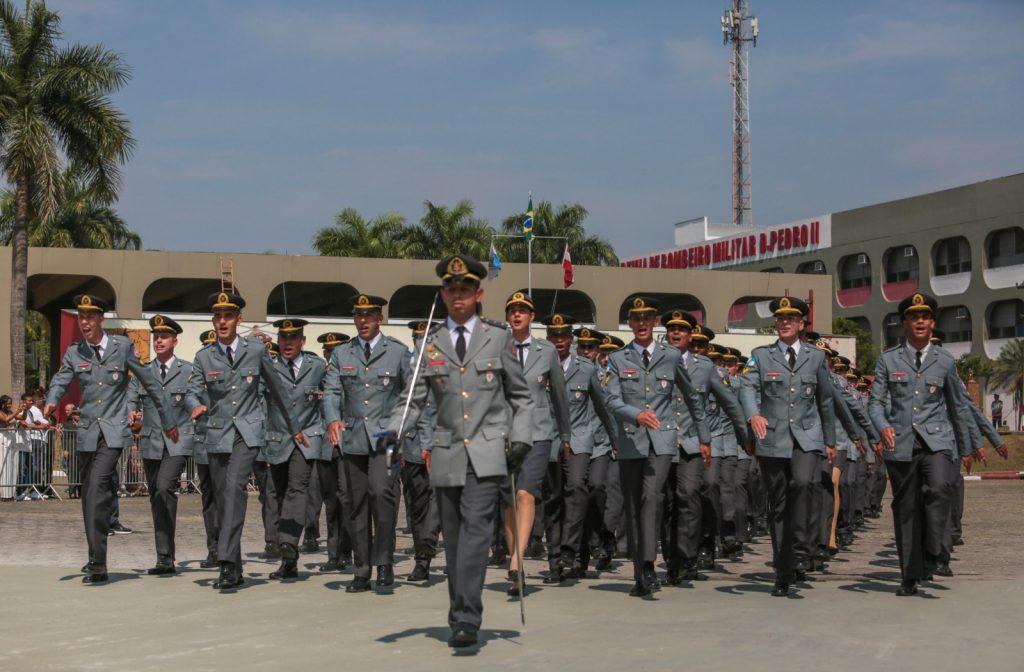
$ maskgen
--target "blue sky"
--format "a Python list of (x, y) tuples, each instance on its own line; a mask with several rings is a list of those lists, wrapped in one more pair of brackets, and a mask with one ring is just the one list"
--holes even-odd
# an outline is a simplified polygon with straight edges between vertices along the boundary
[[(589, 210), (588, 229), (610, 239), (622, 257), (671, 246), (673, 222), (706, 214), (715, 222), (729, 221), (731, 94), (727, 79), (729, 50), (720, 43), (723, 1), (551, 2), (342, 2), (53, 0), (68, 40), (102, 44), (123, 54), (133, 70), (133, 80), (115, 99), (132, 121), (138, 147), (128, 166), (118, 210), (149, 249), (311, 253), (310, 238), (343, 207), (355, 207), (367, 217), (393, 210), (417, 222), (425, 199), (448, 205), (467, 197), (492, 225), (525, 208), (527, 192), (556, 203), (580, 202)], [(761, 37), (751, 59), (751, 114), (754, 223), (766, 226), (1015, 173), (1024, 169), (1024, 4), (1016, 0), (806, 2), (752, 1), (752, 11), (760, 17)]]

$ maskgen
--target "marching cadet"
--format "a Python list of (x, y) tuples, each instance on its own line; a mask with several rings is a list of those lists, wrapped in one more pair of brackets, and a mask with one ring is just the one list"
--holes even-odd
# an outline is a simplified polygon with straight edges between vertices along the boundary
[(172, 319), (157, 313), (149, 321), (155, 358), (149, 365), (160, 386), (165, 409), (172, 417), (178, 429), (179, 441), (171, 441), (160, 428), (155, 403), (137, 377), (133, 377), (128, 389), (128, 403), (129, 415), (134, 421), (142, 410), (142, 427), (139, 440), (154, 526), (154, 532), (157, 560), (155, 566), (146, 571), (150, 575), (175, 574), (175, 531), (179, 480), (187, 458), (192, 455), (193, 427), (188, 410), (184, 402), (192, 364), (176, 358), (174, 353), (182, 327)]
[[(208, 555), (200, 564), (201, 568), (208, 569), (218, 567), (217, 546), (219, 535), (219, 520), (213, 482), (209, 468), (209, 459), (205, 442), (207, 416), (203, 415), (195, 421), (194, 430), (193, 453), (199, 479), (199, 488), (201, 492), (201, 503)], [(211, 329), (201, 333), (199, 340), (204, 347), (215, 342), (217, 338), (215, 330)], [(209, 405), (209, 400), (204, 388), (200, 401), (203, 405)]]
[(381, 333), (382, 311), (388, 301), (378, 296), (358, 294), (349, 300), (358, 337), (334, 349), (324, 380), (324, 410), (328, 423), (328, 438), (332, 444), (340, 444), (344, 432), (343, 461), (349, 498), (355, 560), (354, 577), (345, 592), (354, 593), (372, 590), (370, 578), (373, 565), (377, 568), (376, 587), (389, 592), (394, 584), (394, 556), (400, 480), (390, 475), (386, 460), (374, 450), (375, 438), (388, 424), (411, 369), (407, 348), (402, 342)]
[[(621, 486), (620, 469), (616, 466), (609, 465), (606, 480), (606, 497), (601, 521), (603, 528), (602, 542), (604, 551), (602, 559), (595, 568), (603, 571), (611, 568), (613, 558), (619, 551), (620, 542), (627, 535), (623, 517), (624, 499)], [(604, 381), (609, 371), (608, 363), (611, 353), (625, 348), (624, 340), (612, 335), (603, 335), (595, 362), (598, 366), (602, 381)], [(610, 446), (610, 462), (616, 462), (618, 458), (618, 450), (613, 440), (617, 439), (618, 431), (616, 423), (616, 431), (609, 435), (608, 442)]]
[[(430, 565), (436, 554), (437, 541), (440, 531), (440, 519), (423, 452), (429, 450), (431, 438), (436, 424), (437, 408), (432, 391), (428, 390), (427, 398), (416, 423), (406, 429), (406, 435), (402, 445), (402, 464), (400, 473), (403, 493), (410, 520), (414, 551), (414, 569), (406, 579), (411, 582), (428, 582)], [(424, 321), (412, 321), (408, 325), (412, 332), (414, 345), (413, 364), (428, 324)]]
[[(524, 290), (513, 293), (506, 301), (505, 316), (513, 337), (512, 353), (519, 363), (534, 398), (532, 448), (516, 477), (516, 490), (518, 522), (513, 514), (512, 501), (505, 501), (505, 535), (511, 554), (508, 577), (512, 584), (507, 591), (510, 596), (518, 595), (520, 564), (534, 525), (538, 500), (543, 502), (542, 496), (546, 475), (553, 493), (561, 493), (561, 475), (557, 462), (559, 456), (570, 449), (571, 430), (568, 413), (568, 399), (563, 372), (553, 344), (543, 339), (534, 339), (530, 334), (530, 326), (535, 316), (533, 300)], [(558, 548), (551, 548), (548, 554), (549, 572), (543, 583), (560, 583), (563, 579)], [(518, 525), (519, 553), (515, 550), (513, 525)], [(550, 469), (549, 460), (556, 462)], [(501, 496), (507, 498), (504, 487)]]
[(971, 446), (969, 401), (965, 394), (952, 356), (942, 348), (932, 346), (929, 340), (934, 324), (937, 300), (921, 293), (916, 293), (899, 303), (906, 342), (883, 352), (877, 363), (868, 410), (883, 439), (886, 467), (892, 483), (895, 532), (901, 572), (901, 585), (896, 594), (900, 596), (915, 595), (919, 581), (930, 579), (941, 550), (943, 529), (949, 513), (951, 484), (950, 471), (956, 467), (951, 457), (957, 445)]
[(568, 578), (585, 578), (583, 558), (590, 555), (583, 550), (588, 544), (585, 534), (590, 491), (588, 485), (595, 447), (595, 425), (601, 425), (606, 433), (615, 431), (614, 424), (605, 406), (603, 387), (596, 367), (590, 359), (571, 354), (573, 317), (559, 313), (553, 313), (544, 318), (548, 339), (554, 346), (564, 375), (569, 405), (568, 411), (571, 430), (571, 446), (569, 450), (563, 449), (561, 464), (562, 474), (562, 492), (553, 494), (562, 502), (557, 515), (551, 521), (548, 538), (553, 550), (556, 543), (560, 546), (560, 564), (564, 576)]
[[(611, 567), (611, 551), (606, 549), (603, 520), (607, 497), (608, 470), (612, 460), (612, 445), (609, 437), (615, 434), (614, 422), (606, 429), (605, 421), (597, 414), (595, 405), (595, 412), (591, 414), (590, 432), (592, 445), (587, 482), (588, 495), (583, 534), (578, 557), (577, 567), (581, 575), (585, 577), (591, 556), (596, 559), (595, 568), (600, 572)], [(599, 386), (603, 406), (603, 379), (604, 369), (598, 362), (599, 346), (606, 335), (593, 329), (582, 327), (572, 332), (576, 339), (576, 356), (593, 364), (595, 377)]]
[[(306, 521), (309, 484), (312, 471), (323, 449), (325, 430), (319, 393), (326, 366), (325, 362), (313, 353), (302, 349), (305, 344), (304, 327), (309, 323), (304, 319), (286, 318), (272, 323), (278, 331), (279, 354), (273, 368), (283, 392), (284, 405), (270, 405), (267, 423), (267, 441), (260, 454), (269, 465), (269, 478), (273, 481), (274, 502), (278, 523), (277, 545), (282, 559), (279, 569), (269, 575), (271, 579), (297, 579), (298, 542)], [(298, 442), (289, 430), (291, 426), (299, 427), (306, 441)]]
[(415, 424), (431, 391), (437, 406), (437, 422), (429, 450), (423, 454), (435, 493), (444, 536), (450, 606), (447, 620), (452, 632), (449, 647), (466, 647), (477, 643), (483, 607), (482, 596), (490, 542), (494, 527), (500, 488), (508, 473), (519, 468), (530, 450), (534, 401), (513, 348), (512, 336), (501, 324), (477, 316), (477, 308), (484, 293), (479, 281), (488, 274), (485, 265), (461, 255), (453, 255), (439, 262), (435, 270), (442, 281), (441, 297), (449, 316), (426, 335), (425, 352), (415, 384), (407, 386), (399, 403), (410, 402), (408, 419), (393, 414), (377, 451), (396, 441), (405, 424)]
[(815, 536), (811, 531), (812, 509), (817, 505), (816, 492), (822, 449), (831, 464), (835, 459), (835, 433), (833, 403), (824, 352), (799, 340), (807, 312), (807, 304), (795, 297), (782, 297), (772, 301), (768, 306), (774, 315), (778, 339), (773, 345), (756, 347), (747, 362), (744, 385), (740, 389), (740, 398), (756, 440), (756, 451), (767, 493), (772, 540), (775, 577), (773, 596), (787, 596), (791, 582), (804, 580)]
[(99, 584), (107, 581), (107, 544), (112, 496), (110, 484), (123, 448), (131, 446), (132, 440), (127, 402), (130, 370), (136, 376), (151, 398), (163, 432), (174, 443), (179, 442), (179, 432), (172, 413), (166, 406), (163, 392), (150, 367), (141, 363), (130, 340), (124, 336), (108, 334), (103, 330), (104, 314), (111, 309), (107, 301), (89, 294), (79, 294), (72, 299), (77, 313), (77, 324), (84, 338), (68, 346), (58, 371), (51, 379), (43, 415), (50, 416), (73, 379), (77, 381), (81, 390), (81, 419), (77, 428), (77, 449), (82, 481), (81, 498), (89, 555), (82, 583)]
[[(241, 338), (237, 333), (246, 301), (235, 293), (226, 291), (213, 294), (209, 299), (217, 341), (197, 353), (186, 399), (193, 421), (208, 413), (206, 433), (204, 441), (209, 457), (219, 517), (218, 557), (220, 564), (220, 576), (212, 583), (215, 590), (229, 590), (243, 584), (241, 546), (247, 499), (247, 485), (258, 451), (267, 440), (262, 399), (264, 385), (273, 404), (284, 408), (286, 390), (274, 370), (274, 362), (260, 339)], [(291, 437), (305, 446), (308, 441), (287, 413), (286, 424)], [(204, 393), (210, 404), (202, 403)]]
[[(752, 458), (743, 445), (737, 451), (737, 460), (734, 487), (734, 499), (732, 503), (733, 519), (736, 543), (733, 549), (732, 557), (741, 558), (744, 553), (744, 544), (751, 539), (750, 531), (751, 527), (749, 519), (750, 506), (751, 470)], [(738, 393), (735, 386), (743, 384), (743, 379), (740, 373), (742, 369), (741, 363), (745, 365), (746, 359), (738, 349), (729, 347), (729, 351), (732, 357), (726, 361), (726, 371), (729, 375), (729, 379), (738, 400)]]
[[(348, 514), (348, 491), (344, 472), (343, 455), (340, 445), (327, 440), (324, 443), (316, 465), (322, 499), (326, 510), (327, 540), (327, 561), (318, 568), (322, 572), (333, 572), (345, 569), (351, 559), (352, 549), (351, 518)], [(329, 363), (335, 348), (351, 340), (349, 335), (337, 332), (328, 332), (316, 338), (322, 347), (323, 359)], [(323, 381), (321, 381), (321, 398), (323, 395)]]
[(684, 361), (677, 350), (664, 343), (654, 341), (653, 330), (660, 306), (654, 299), (638, 296), (633, 299), (628, 312), (628, 322), (635, 339), (625, 348), (611, 354), (605, 379), (607, 406), (616, 420), (621, 486), (624, 498), (630, 551), (633, 559), (635, 584), (629, 595), (643, 597), (658, 589), (659, 583), (654, 567), (658, 537), (658, 499), (667, 478), (673, 455), (678, 453), (679, 427), (676, 414), (675, 395), (680, 390), (696, 429), (699, 450), (705, 461), (710, 455), (710, 435), (704, 417), (704, 400), (691, 383)]

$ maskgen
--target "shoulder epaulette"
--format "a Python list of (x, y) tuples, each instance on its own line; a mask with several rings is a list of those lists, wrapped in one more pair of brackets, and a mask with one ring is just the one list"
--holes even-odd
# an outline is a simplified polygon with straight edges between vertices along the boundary
[(428, 331), (428, 335), (433, 335), (437, 333), (445, 324), (443, 321), (433, 323)]
[(488, 318), (482, 317), (477, 318), (482, 322), (491, 326), (501, 329), (507, 329), (508, 325), (506, 322), (494, 320)]
[(897, 345), (893, 346), (884, 350), (883, 349), (883, 353), (894, 351), (902, 347), (902, 343)]
[(392, 342), (402, 347), (407, 349), (408, 346), (397, 338), (390, 336), (386, 336), (387, 339)]
[(305, 357), (309, 357), (314, 360), (319, 360), (323, 361), (323, 358), (319, 354), (309, 351), (301, 351), (304, 358)]

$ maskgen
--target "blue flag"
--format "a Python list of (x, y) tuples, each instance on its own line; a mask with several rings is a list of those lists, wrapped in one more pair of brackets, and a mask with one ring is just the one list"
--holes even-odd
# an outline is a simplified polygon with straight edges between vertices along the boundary
[(490, 248), (490, 259), (488, 267), (488, 279), (493, 279), (498, 277), (502, 269), (501, 262), (492, 240)]

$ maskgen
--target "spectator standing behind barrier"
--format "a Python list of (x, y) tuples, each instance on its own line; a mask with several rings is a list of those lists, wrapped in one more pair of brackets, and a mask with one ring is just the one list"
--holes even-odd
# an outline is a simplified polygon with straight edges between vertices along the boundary
[(999, 394), (994, 394), (994, 399), (990, 406), (992, 423), (996, 427), (997, 431), (1002, 423), (1003, 407), (1003, 403), (1000, 399)]
[(67, 492), (69, 497), (77, 499), (80, 495), (81, 483), (78, 459), (73, 459), (75, 447), (76, 434), (82, 411), (73, 404), (69, 403), (65, 405), (65, 421), (58, 426), (60, 431), (62, 452), (61, 463), (61, 468), (66, 475), (69, 486)]
[[(23, 440), (18, 440), (19, 459), (18, 476), (17, 501), (22, 501), (30, 499), (38, 499), (39, 495), (31, 486), (35, 469), (35, 454), (33, 450), (32, 433), (24, 433)], [(24, 392), (21, 398), (21, 402), (17, 416), (19, 429), (33, 429), (33, 421), (31, 411), (34, 404), (33, 395), (29, 392)]]
[(48, 471), (52, 465), (45, 464), (47, 453), (45, 446), (46, 436), (51, 424), (43, 413), (42, 408), (45, 391), (36, 389), (32, 396), (33, 404), (28, 408), (27, 418), (23, 425), (30, 430), (31, 461), (30, 482), (35, 486), (30, 494), (30, 499), (47, 499), (46, 495), (39, 493), (38, 486), (44, 485), (44, 475), (49, 476)]
[(0, 490), (0, 497), (10, 497), (10, 483), (17, 480), (17, 474), (10, 473), (17, 469), (17, 464), (9, 464), (15, 460), (11, 453), (16, 450), (13, 438), (14, 432), (13, 428), (17, 426), (17, 415), (13, 408), (13, 399), (8, 395), (1, 395), (0, 400), (0, 482), (5, 484)]

